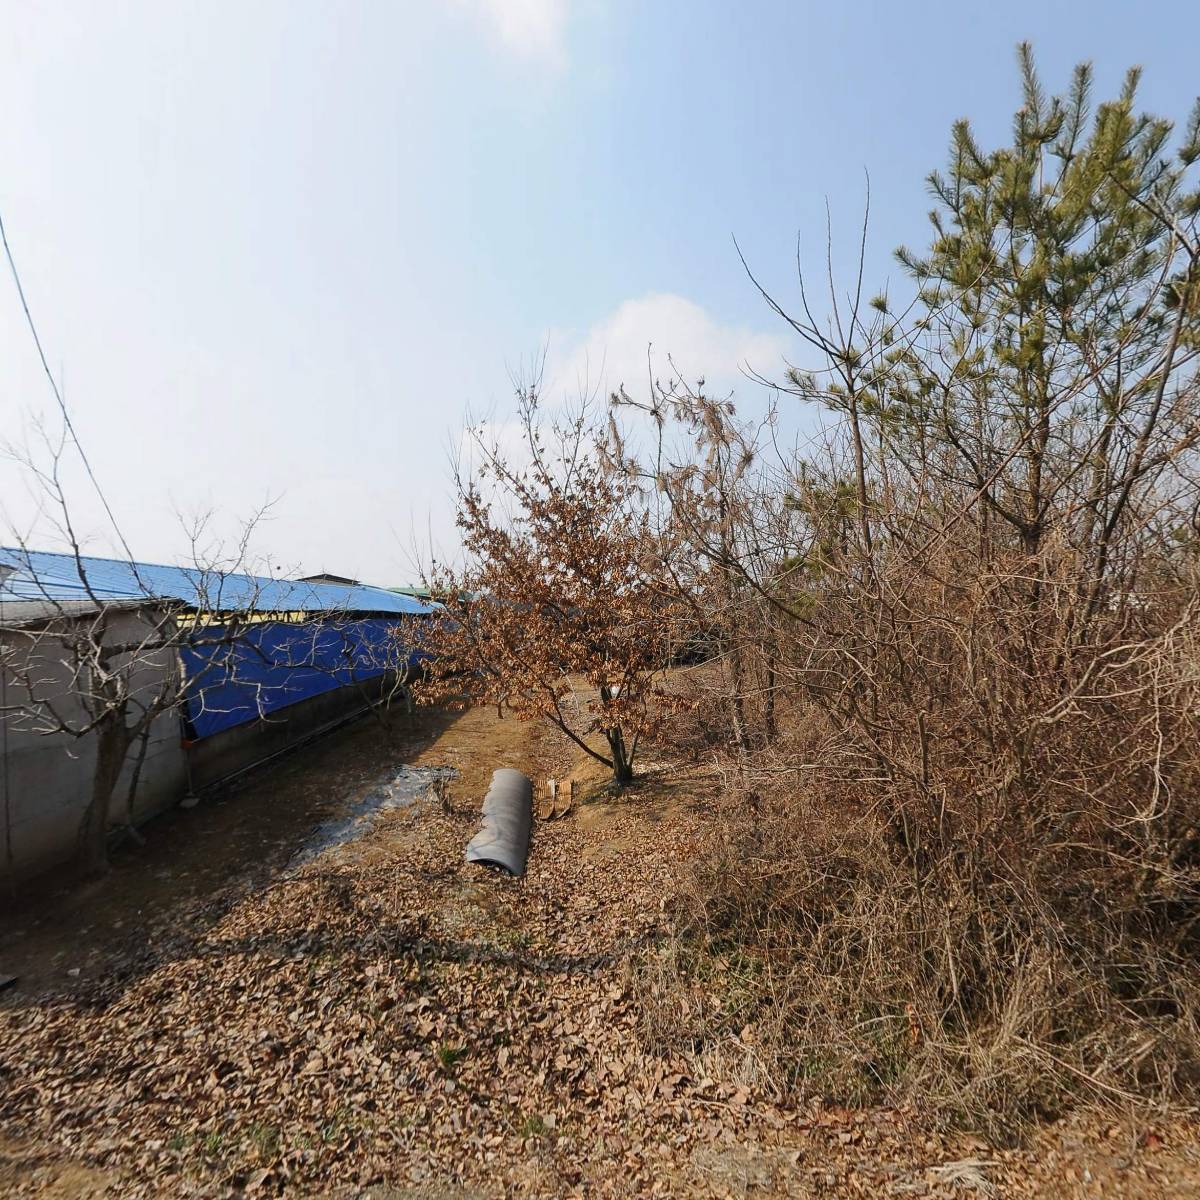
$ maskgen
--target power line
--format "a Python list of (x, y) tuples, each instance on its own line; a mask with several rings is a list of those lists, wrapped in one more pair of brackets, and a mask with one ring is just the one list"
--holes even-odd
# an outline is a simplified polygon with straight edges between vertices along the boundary
[(46, 377), (50, 384), (66, 429), (87, 473), (88, 477), (130, 562), (135, 562), (134, 557), (103, 491), (94, 473), (87, 455), (76, 433), (67, 407), (57, 382), (49, 366), (46, 355), (28, 304), (6, 233), (2, 213), (0, 213), (0, 238), (23, 311)]

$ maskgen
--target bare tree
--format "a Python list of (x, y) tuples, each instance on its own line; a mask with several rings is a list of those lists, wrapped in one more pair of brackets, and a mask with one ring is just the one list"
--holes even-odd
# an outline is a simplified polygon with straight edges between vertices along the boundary
[[(85, 874), (104, 870), (119, 781), (129, 767), (125, 823), (132, 832), (133, 805), (152, 727), (190, 705), (193, 717), (203, 714), (214, 685), (240, 685), (252, 712), (265, 715), (285, 698), (288, 673), (326, 672), (359, 689), (371, 711), (378, 713), (397, 693), (405, 695), (410, 653), (395, 638), (381, 634), (368, 643), (354, 614), (333, 606), (318, 613), (302, 602), (290, 609), (260, 604), (262, 580), (249, 573), (251, 539), (269, 504), (244, 523), (232, 546), (207, 544), (205, 518), (186, 529), (190, 550), (188, 598), (162, 592), (135, 559), (77, 433), (57, 380), (52, 373), (0, 218), (0, 238), (18, 296), (55, 405), (57, 428), (36, 422), (32, 447), (3, 446), (6, 455), (24, 469), (39, 498), (40, 527), (66, 548), (67, 579), (55, 582), (34, 569), (28, 536), (17, 534), (2, 574), (25, 574), (20, 600), (0, 600), (0, 665), (4, 686), (0, 712), (6, 728), (86, 742), (96, 748), (90, 793), (79, 827), (76, 861)], [(77, 461), (83, 468), (93, 496), (88, 503), (102, 513), (122, 552), (116, 596), (86, 556), (78, 519), (81, 506), (68, 500), (66, 467)], [(266, 617), (295, 626), (266, 649), (261, 637)], [(363, 683), (382, 676), (387, 686), (372, 693)], [(203, 662), (189, 673), (183, 664), (186, 654)], [(263, 683), (264, 667), (275, 683)]]
[(198, 530), (194, 530), (192, 572), (198, 600), (187, 606), (174, 596), (159, 594), (132, 558), (118, 561), (125, 579), (117, 595), (101, 580), (82, 546), (63, 480), (64, 461), (74, 439), (64, 430), (54, 439), (42, 436), (43, 455), (9, 449), (43, 492), (43, 520), (67, 546), (65, 580), (47, 580), (36, 566), (37, 557), (23, 536), (6, 553), (9, 567), (23, 580), (21, 596), (0, 604), (0, 668), (7, 678), (2, 717), (14, 730), (87, 742), (96, 750), (90, 792), (79, 826), (76, 863), (83, 875), (106, 870), (109, 827), (116, 817), (117, 785), (126, 767), (131, 767), (124, 825), (132, 830), (132, 808), (151, 727), (183, 705), (187, 684), (180, 657), (182, 648), (216, 641), (229, 646), (258, 614), (258, 590), (242, 572), (256, 520), (247, 523), (233, 553), (199, 561)]
[(636, 755), (660, 708), (672, 702), (660, 684), (675, 648), (677, 607), (667, 584), (666, 548), (654, 534), (634, 480), (621, 474), (603, 452), (603, 431), (590, 427), (586, 409), (543, 429), (536, 385), (518, 388), (523, 447), (515, 457), (477, 429), (473, 447), (480, 460), (473, 474), (461, 461), (456, 471), (458, 519), (466, 555), (465, 568), (435, 567), (428, 581), (445, 614), (431, 626), (425, 646), (431, 655), (427, 678), (417, 691), (429, 700), (463, 692), (472, 701), (508, 705), (520, 719), (547, 719), (588, 755), (610, 768), (618, 785), (632, 780)]

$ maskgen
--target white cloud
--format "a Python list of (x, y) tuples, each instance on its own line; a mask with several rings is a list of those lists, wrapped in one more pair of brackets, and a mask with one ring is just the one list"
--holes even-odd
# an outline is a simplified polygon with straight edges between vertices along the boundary
[(507, 51), (521, 58), (557, 69), (566, 65), (568, 0), (456, 0), (459, 5), (465, 7), (487, 26), (490, 32)]
[(582, 393), (604, 398), (623, 384), (633, 399), (646, 400), (651, 374), (666, 385), (677, 373), (693, 385), (703, 377), (707, 394), (721, 397), (734, 390), (741, 395), (758, 388), (742, 374), (746, 366), (768, 376), (776, 376), (789, 343), (785, 334), (720, 323), (701, 306), (677, 294), (657, 293), (625, 301), (578, 339), (551, 339), (548, 385), (542, 390), (549, 400), (576, 400)]

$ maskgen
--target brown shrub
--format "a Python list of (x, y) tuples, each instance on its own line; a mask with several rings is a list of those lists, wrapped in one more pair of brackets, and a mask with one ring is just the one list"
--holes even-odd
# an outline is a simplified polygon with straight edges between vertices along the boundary
[(1081, 1100), (1162, 1102), (1195, 1098), (1200, 1052), (1196, 1008), (1200, 913), (1200, 372), (1199, 109), (1172, 164), (1162, 158), (1171, 123), (1135, 110), (1136, 71), (1117, 98), (1091, 109), (1086, 65), (1063, 96), (1044, 95), (1028, 47), (1020, 48), (1023, 98), (1010, 144), (985, 150), (965, 121), (954, 125), (947, 168), (928, 177), (935, 207), (926, 251), (899, 250), (909, 301), (864, 297), (862, 251), (856, 281), (839, 290), (830, 251), (825, 309), (814, 312), (802, 273), (798, 311), (762, 293), (814, 359), (809, 369), (788, 364), (777, 393), (820, 409), (819, 427), (803, 450), (781, 446), (774, 412), (760, 427), (739, 425), (728, 404), (675, 377), (642, 406), (663, 432), (639, 474), (666, 500), (683, 606), (695, 615), (723, 679), (731, 786), (722, 849), (703, 869), (679, 917), (683, 936), (647, 976), (647, 1036), (682, 1039), (698, 1056), (721, 1055), (780, 1095), (814, 1085), (847, 1098), (907, 1098), (997, 1130)]
[[(927, 593), (896, 659), (926, 664), (920, 676), (878, 681), (876, 748), (888, 763), (920, 760), (915, 771), (891, 770), (869, 784), (846, 768), (864, 749), (817, 708), (789, 715), (778, 742), (753, 757), (725, 805), (716, 851), (701, 863), (678, 911), (681, 938), (643, 972), (645, 1034), (786, 1099), (815, 1089), (844, 1101), (909, 1101), (997, 1134), (1079, 1102), (1193, 1101), (1200, 1081), (1198, 922), (1200, 918), (1200, 642), (1190, 608), (1133, 604), (1104, 642), (1065, 660), (1053, 637), (1052, 603), (1036, 627), (984, 583), (969, 587), (938, 611)], [(937, 705), (919, 682), (933, 678), (946, 701)], [(1053, 675), (1037, 658), (1057, 658)], [(945, 635), (969, 627), (974, 639)]]

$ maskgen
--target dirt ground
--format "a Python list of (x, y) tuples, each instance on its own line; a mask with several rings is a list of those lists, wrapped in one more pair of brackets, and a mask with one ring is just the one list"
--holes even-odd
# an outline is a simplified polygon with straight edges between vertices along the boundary
[(234, 880), (246, 894), (269, 883), (294, 854), (317, 824), (335, 817), (393, 767), (448, 735), (459, 714), (425, 712), (412, 719), (393, 717), (386, 729), (373, 720), (362, 720), (267, 767), (253, 772), (191, 810), (173, 809), (144, 827), (145, 846), (126, 845), (115, 851), (110, 872), (100, 880), (78, 885), (65, 872), (25, 887), (0, 910), (0, 973), (18, 975), (18, 983), (8, 999), (36, 996), (46, 990), (72, 993), (86, 987), (127, 945), (141, 942), (146, 924), (178, 904), (205, 900)]
[[(705, 850), (706, 816), (720, 800), (716, 779), (661, 762), (619, 800), (600, 789), (600, 775), (548, 732), (481, 708), (462, 715), (428, 714), (385, 730), (370, 722), (350, 727), (191, 811), (172, 813), (147, 829), (147, 845), (123, 850), (106, 880), (83, 888), (45, 887), (4, 920), (0, 967), (21, 977), (0, 999), (0, 1194), (66, 1198), (159, 1196), (452, 1197), (496, 1196), (919, 1196), (1178, 1197), (1200, 1195), (1200, 1156), (1189, 1124), (1088, 1118), (1051, 1127), (1020, 1149), (929, 1131), (909, 1112), (846, 1110), (817, 1099), (801, 1110), (780, 1109), (730, 1075), (711, 1079), (692, 1061), (657, 1055), (641, 1032), (636, 964), (656, 950), (681, 865)], [(510, 764), (539, 778), (573, 771), (581, 803), (566, 819), (537, 824), (528, 875), (517, 881), (464, 864), (462, 854), (493, 768)], [(447, 796), (380, 813), (358, 838), (296, 866), (315, 826), (349, 811), (403, 765), (456, 767)]]

